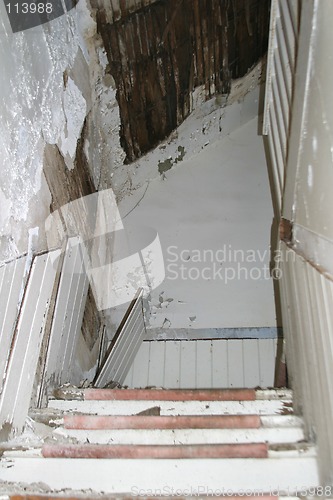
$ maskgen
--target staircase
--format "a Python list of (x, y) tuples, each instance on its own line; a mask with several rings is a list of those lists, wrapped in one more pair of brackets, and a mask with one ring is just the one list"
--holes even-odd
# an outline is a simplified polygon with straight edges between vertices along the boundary
[[(302, 419), (293, 414), (291, 390), (173, 390), (151, 389), (141, 390), (119, 389), (80, 389), (65, 387), (58, 390), (45, 409), (30, 412), (28, 431), (14, 441), (0, 444), (2, 451), (0, 479), (34, 493), (51, 494), (65, 492), (73, 498), (92, 498), (96, 495), (127, 494), (134, 496), (229, 496), (246, 495), (293, 496), (302, 495), (319, 485), (315, 447), (305, 441)], [(0, 484), (0, 494), (6, 486), (10, 492), (10, 484)]]

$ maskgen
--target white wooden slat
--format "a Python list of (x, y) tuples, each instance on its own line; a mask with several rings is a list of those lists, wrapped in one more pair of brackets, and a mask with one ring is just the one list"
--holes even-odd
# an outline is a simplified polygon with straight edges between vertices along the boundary
[(7, 423), (12, 425), (13, 429), (22, 430), (29, 407), (38, 360), (40, 352), (40, 347), (42, 342), (49, 304), (53, 290), (57, 268), (57, 264), (60, 251), (56, 250), (47, 254), (41, 255), (34, 258), (23, 302), (7, 372), (0, 403), (0, 425)]
[(143, 290), (139, 289), (134, 299), (130, 305), (125, 315), (122, 323), (115, 337), (112, 341), (105, 361), (98, 372), (95, 383), (95, 387), (103, 387), (111, 382), (122, 385), (135, 357), (139, 350), (146, 332), (145, 328), (142, 304), (142, 298)]
[(297, 33), (295, 33), (293, 22), (290, 15), (290, 10), (288, 6), (288, 2), (280, 1), (279, 5), (280, 13), (281, 24), (283, 27), (283, 32), (286, 43), (286, 45), (288, 52), (289, 60), (292, 67), (294, 67), (295, 63), (295, 58), (296, 46), (295, 48), (296, 41), (296, 37)]
[[(144, 341), (145, 346), (150, 345), (150, 350), (146, 347), (144, 348), (145, 354), (139, 351), (132, 368), (132, 376), (126, 378), (124, 385), (131, 387), (141, 387), (152, 386), (170, 388), (216, 388), (239, 387), (256, 387), (262, 384), (264, 388), (273, 385), (275, 367), (276, 347), (276, 339), (222, 339), (210, 341), (206, 340), (180, 341)], [(267, 363), (260, 362), (259, 353), (259, 345), (265, 341), (262, 352), (269, 352)], [(145, 374), (142, 382), (142, 373)]]
[(287, 136), (287, 132), (289, 123), (290, 103), (286, 89), (286, 84), (281, 63), (282, 65), (280, 58), (278, 51), (274, 60), (274, 67), (276, 74), (280, 76), (275, 79), (272, 85), (274, 94), (276, 92), (278, 93), (279, 103), (281, 107), (281, 113), (283, 120), (283, 130), (286, 138)]
[(294, 70), (291, 66), (288, 57), (288, 52), (285, 44), (285, 40), (283, 34), (283, 28), (279, 24), (279, 28), (276, 33), (277, 41), (277, 46), (274, 53), (274, 59), (279, 58), (279, 65), (282, 71), (278, 73), (279, 77), (283, 80), (284, 84), (287, 94), (288, 98), (289, 106), (291, 106), (292, 94), (292, 86)]
[(102, 387), (112, 382), (118, 384), (122, 384), (125, 379), (130, 367), (141, 344), (142, 340), (142, 336), (140, 336), (140, 331), (144, 330), (143, 317), (136, 315), (130, 318), (126, 325), (126, 332), (121, 332), (120, 335), (127, 335), (127, 339), (118, 337), (116, 342), (112, 347), (104, 366), (102, 366), (95, 384), (98, 387)]
[(293, 26), (293, 30), (295, 35), (296, 40), (297, 38), (298, 33), (299, 17), (299, 10), (300, 4), (299, 0), (289, 0), (286, 7), (288, 7), (289, 11), (289, 15)]
[(259, 344), (259, 356), (260, 378), (260, 387), (274, 387), (274, 369), (275, 365), (274, 344), (274, 339), (263, 339)]
[(69, 290), (68, 299), (64, 309), (59, 309), (59, 314), (63, 313), (65, 320), (64, 333), (63, 338), (65, 346), (64, 351), (61, 350), (62, 360), (62, 364), (60, 374), (60, 380), (61, 384), (70, 382), (74, 361), (78, 339), (81, 332), (81, 328), (88, 290), (89, 284), (88, 278), (85, 271), (84, 262), (80, 245), (77, 245), (74, 238), (71, 256), (68, 260), (69, 264), (71, 258), (73, 267), (65, 272), (63, 269), (64, 288)]
[(270, 162), (273, 181), (273, 185), (274, 189), (272, 195), (278, 208), (280, 213), (281, 208), (282, 194), (279, 177), (279, 172), (276, 154), (274, 144), (270, 130), (270, 125), (269, 123), (268, 142), (269, 149), (271, 164)]
[(149, 366), (150, 350), (150, 342), (143, 342), (135, 358), (133, 366), (133, 387), (138, 388), (143, 388), (148, 387)]
[(0, 269), (0, 354), (0, 393), (2, 387), (7, 361), (7, 357), (6, 353), (9, 353), (11, 343), (17, 317), (19, 306), (20, 298), (22, 294), (26, 261), (26, 257), (23, 257), (4, 265)]
[(228, 355), (227, 350), (228, 340), (213, 340), (212, 343), (212, 388), (224, 388), (228, 387)]
[(110, 357), (110, 365), (112, 374), (111, 378), (119, 384), (122, 384), (143, 341), (145, 334), (145, 327), (141, 301), (140, 299), (138, 306), (139, 305), (135, 315), (128, 324), (127, 332), (124, 332), (124, 338), (126, 334), (129, 337), (122, 339), (122, 345), (119, 344), (115, 350), (112, 357)]
[(244, 387), (244, 376), (243, 355), (243, 351), (242, 340), (237, 340), (233, 341), (228, 341), (228, 386), (231, 388), (237, 388)]
[(150, 342), (150, 351), (149, 368), (149, 372), (148, 385), (151, 387), (163, 387), (164, 380), (165, 360), (165, 340), (160, 342)]
[(70, 336), (72, 315), (69, 308), (71, 308), (74, 294), (73, 280), (74, 272), (77, 271), (77, 262), (76, 260), (78, 248), (77, 244), (78, 240), (75, 238), (70, 238), (67, 244), (62, 267), (61, 274), (52, 324), (44, 373), (44, 381), (46, 385), (61, 385), (61, 376), (63, 367), (66, 348), (69, 342), (69, 336)]
[(196, 383), (197, 388), (212, 388), (212, 341), (204, 341), (198, 343), (197, 348), (197, 360)]
[(180, 354), (181, 358), (180, 369), (180, 387), (185, 389), (197, 387), (196, 375), (197, 371), (197, 349), (198, 341), (180, 341)]
[[(327, 350), (328, 344), (325, 333), (327, 331), (327, 313), (323, 307), (324, 301), (324, 290), (322, 286), (321, 276), (316, 274), (313, 270), (308, 269), (308, 278), (310, 285), (310, 292), (313, 306), (312, 308), (313, 318), (312, 318), (314, 327), (313, 332), (313, 340), (316, 345), (317, 356), (318, 362), (322, 364), (322, 368), (319, 372), (319, 376), (318, 380), (321, 392), (321, 398), (323, 409), (321, 417), (321, 428), (326, 430), (326, 435), (330, 434), (331, 425), (325, 415), (332, 415), (333, 403), (333, 398), (325, 395), (330, 395), (332, 390), (331, 371), (333, 364), (333, 351)], [(316, 341), (319, 335), (320, 342)]]
[[(287, 136), (281, 108), (282, 108), (282, 102), (281, 104), (279, 93), (277, 89), (277, 84), (275, 79), (272, 84), (273, 94), (273, 98), (271, 107), (271, 111), (275, 110), (274, 111), (274, 115), (276, 120), (277, 129), (274, 129), (274, 133), (277, 133), (278, 141), (277, 147), (281, 149), (282, 160), (282, 164), (284, 167), (286, 156), (286, 146)], [(283, 167), (282, 173), (284, 169)]]
[(219, 415), (223, 414), (228, 415), (237, 415), (256, 414), (262, 416), (277, 415), (281, 415), (286, 403), (292, 403), (290, 397), (282, 400), (279, 399), (247, 401), (209, 401), (209, 405), (206, 401), (174, 401), (160, 400), (156, 399), (152, 400), (107, 400), (103, 401), (95, 400), (49, 400), (49, 408), (52, 408), (67, 412), (77, 412), (89, 414), (108, 415), (133, 415), (148, 409), (154, 406), (159, 406), (161, 411), (161, 415)]
[[(11, 459), (10, 467), (4, 467), (1, 473), (3, 481), (26, 484), (45, 482), (52, 490), (84, 490), (101, 491), (109, 497), (121, 494), (127, 495), (130, 490), (136, 496), (152, 496), (151, 492), (167, 491), (169, 496), (176, 490), (178, 496), (188, 496), (189, 491), (194, 491), (197, 496), (212, 496), (212, 492), (228, 492), (228, 496), (235, 495), (243, 496), (245, 491), (259, 492), (258, 497), (262, 496), (262, 492), (273, 492), (280, 491), (297, 496), (301, 484), (304, 492), (321, 484), (315, 457), (255, 459), (202, 459), (188, 460), (166, 459), (146, 459), (142, 460), (132, 459), (113, 459), (111, 463), (109, 459), (88, 459), (76, 460), (63, 458), (47, 459), (22, 457)], [(198, 484), (204, 494), (198, 495)]]
[[(321, 339), (321, 332), (318, 312), (316, 309), (316, 299), (313, 288), (313, 280), (316, 279), (313, 273), (313, 269), (303, 262), (298, 264), (299, 274), (302, 274), (304, 286), (300, 296), (301, 301), (300, 308), (305, 319), (305, 329), (306, 349), (309, 354), (308, 359), (308, 367), (312, 376), (317, 382), (317, 386), (315, 391), (313, 391), (313, 404), (315, 408), (321, 407), (322, 414), (317, 416), (317, 422), (320, 423), (318, 427), (325, 430), (325, 402), (323, 405), (323, 401), (330, 393), (330, 389), (326, 392), (324, 388), (327, 381), (322, 359), (319, 354)], [(328, 436), (330, 433), (324, 433)]]
[(284, 182), (284, 172), (285, 164), (282, 150), (280, 146), (280, 141), (278, 131), (278, 127), (275, 114), (275, 111), (272, 105), (269, 117), (271, 133), (270, 137), (274, 150), (276, 159), (278, 182), (279, 180), (279, 189), (282, 194)]
[(113, 429), (111, 433), (109, 430), (90, 430), (64, 429), (60, 427), (53, 432), (53, 436), (63, 438), (68, 436), (77, 440), (83, 444), (88, 442), (95, 444), (121, 444), (136, 445), (140, 444), (165, 445), (182, 444), (186, 445), (193, 444), (209, 444), (258, 443), (267, 442), (271, 444), (279, 444), (294, 443), (305, 439), (302, 426), (294, 427), (283, 427), (279, 428), (267, 427), (263, 427), (256, 429), (165, 429), (125, 429)]
[(133, 387), (133, 370), (134, 362), (133, 362), (124, 381), (123, 384), (124, 387)]
[(274, 79), (273, 69), (274, 53), (276, 49), (276, 24), (278, 17), (278, 0), (271, 0), (270, 19), (269, 39), (268, 43), (267, 62), (266, 78), (265, 95), (264, 110), (263, 123), (263, 135), (269, 135), (269, 123), (270, 105), (272, 97), (271, 94), (271, 82), (273, 77)]
[[(299, 378), (294, 375), (299, 372), (300, 366), (304, 361), (302, 350), (299, 350), (298, 342), (299, 340), (295, 333), (299, 320), (298, 315), (301, 315), (298, 305), (297, 298), (294, 294), (295, 289), (294, 285), (296, 281), (294, 265), (290, 265), (287, 248), (285, 244), (281, 242), (280, 247), (283, 252), (283, 257), (281, 263), (282, 277), (280, 287), (281, 285), (282, 308), (284, 331), (284, 335), (286, 339), (286, 358), (288, 369), (288, 375), (291, 385), (296, 392), (296, 394), (299, 394), (298, 387), (300, 382)], [(305, 386), (309, 387), (307, 378), (309, 377), (307, 373), (303, 381)], [(297, 410), (298, 399), (296, 396), (295, 402)], [(294, 315), (289, 312), (294, 310)], [(302, 356), (297, 356), (298, 351)]]
[(180, 342), (167, 341), (165, 347), (166, 345), (165, 360), (165, 376), (164, 380), (165, 388), (180, 388)]
[[(247, 388), (252, 388), (260, 386), (259, 358), (259, 344), (258, 339), (249, 339), (243, 342), (244, 376), (244, 381)], [(273, 370), (273, 366), (269, 369)]]

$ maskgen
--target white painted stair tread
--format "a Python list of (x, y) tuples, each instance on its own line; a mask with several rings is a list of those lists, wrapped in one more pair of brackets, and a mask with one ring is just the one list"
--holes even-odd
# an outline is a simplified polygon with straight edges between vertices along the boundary
[(151, 429), (133, 429), (95, 430), (67, 429), (60, 427), (53, 432), (54, 438), (69, 438), (76, 440), (80, 443), (111, 444), (158, 444), (162, 445), (181, 444), (203, 444), (226, 443), (257, 443), (261, 442), (276, 443), (293, 443), (304, 440), (304, 433), (301, 427), (247, 429)]
[(233, 414), (237, 415), (246, 414), (256, 414), (263, 415), (280, 414), (288, 409), (292, 400), (266, 400), (244, 401), (163, 401), (156, 400), (152, 401), (114, 401), (110, 400), (106, 401), (79, 401), (49, 400), (49, 408), (57, 409), (66, 412), (77, 412), (90, 414), (107, 415), (132, 415), (148, 409), (154, 406), (159, 406), (161, 410), (161, 415), (202, 415)]
[(181, 460), (165, 459), (153, 460), (113, 459), (111, 464), (109, 459), (78, 459), (9, 458), (1, 462), (0, 475), (3, 481), (31, 483), (43, 481), (51, 489), (59, 490), (66, 489), (87, 490), (109, 493), (126, 493), (146, 495), (160, 494), (161, 490), (165, 494), (172, 494), (171, 488), (179, 494), (185, 494), (200, 490), (202, 494), (209, 491), (219, 492), (228, 491), (236, 494), (248, 489), (269, 493), (275, 490), (292, 494), (302, 488), (311, 488), (320, 485), (316, 460), (313, 456), (303, 458), (235, 459), (185, 459)]

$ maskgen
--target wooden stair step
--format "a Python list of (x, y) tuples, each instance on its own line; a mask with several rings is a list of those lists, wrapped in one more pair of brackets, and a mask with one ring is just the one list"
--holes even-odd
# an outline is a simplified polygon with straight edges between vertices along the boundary
[(110, 416), (88, 415), (64, 415), (64, 427), (68, 429), (163, 429), (226, 429), (230, 428), (247, 429), (255, 429), (261, 427), (261, 421), (259, 415), (240, 415), (186, 416), (141, 416), (137, 415), (129, 416)]
[(263, 415), (286, 414), (291, 414), (293, 410), (289, 403), (284, 400), (249, 400), (203, 401), (191, 400), (185, 401), (151, 400), (68, 400), (49, 400), (48, 407), (51, 411), (56, 410), (66, 413), (75, 413), (101, 415), (134, 415), (158, 406), (160, 409), (160, 415), (243, 415), (256, 414)]
[(243, 400), (252, 401), (256, 399), (255, 390), (251, 389), (233, 389), (219, 390), (209, 389), (205, 390), (177, 389), (172, 390), (156, 389), (84, 389), (83, 394), (84, 400), (150, 400), (173, 401), (236, 401)]
[(44, 458), (57, 458), (114, 459), (127, 459), (131, 458), (140, 459), (187, 459), (210, 458), (268, 458), (268, 447), (266, 443), (249, 444), (224, 444), (202, 445), (139, 445), (135, 446), (127, 445), (96, 445), (92, 444), (76, 445), (44, 445), (42, 448), (42, 454)]

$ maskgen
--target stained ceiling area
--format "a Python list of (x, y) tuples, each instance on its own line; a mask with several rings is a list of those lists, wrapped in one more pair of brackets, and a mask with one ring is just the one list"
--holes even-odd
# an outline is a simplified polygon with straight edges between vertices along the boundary
[(126, 154), (126, 162), (130, 163), (153, 148), (164, 139), (190, 114), (193, 88), (204, 85), (206, 99), (218, 94), (229, 95), (231, 80), (244, 76), (264, 54), (267, 50), (270, 7), (270, 0), (157, 0), (135, 11), (130, 10), (132, 2), (119, 1), (117, 10), (111, 0), (93, 0), (92, 5), (96, 11), (97, 29), (103, 40), (109, 62), (107, 69), (111, 84), (116, 86), (121, 120), (121, 142)]

